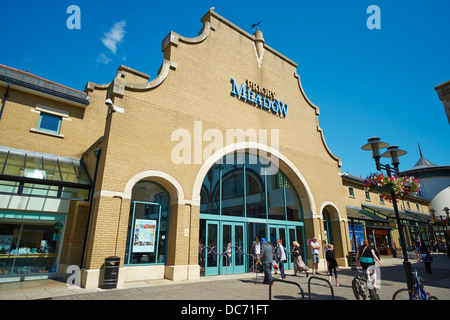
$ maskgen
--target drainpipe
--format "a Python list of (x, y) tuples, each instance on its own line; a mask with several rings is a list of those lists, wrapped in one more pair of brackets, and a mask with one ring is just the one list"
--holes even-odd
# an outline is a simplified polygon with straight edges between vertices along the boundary
[(0, 119), (1, 119), (4, 108), (7, 98), (9, 94), (10, 82), (8, 82), (8, 86), (3, 100), (2, 102), (2, 106), (0, 110)]
[(97, 175), (100, 156), (101, 154), (101, 149), (98, 148), (94, 150), (94, 155), (96, 159), (96, 163), (93, 180), (91, 188), (89, 206), (88, 211), (88, 215), (86, 224), (84, 241), (81, 259), (80, 265), (80, 269), (82, 269), (84, 264), (84, 259), (86, 247), (89, 228), (91, 214), (92, 210), (94, 194)]

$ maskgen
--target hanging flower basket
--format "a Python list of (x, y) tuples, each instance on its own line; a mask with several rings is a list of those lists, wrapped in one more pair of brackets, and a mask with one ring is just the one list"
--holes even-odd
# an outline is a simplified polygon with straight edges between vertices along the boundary
[(441, 225), (441, 223), (440, 219), (434, 218), (432, 218), (431, 224), (435, 226), (437, 226)]
[(449, 225), (449, 219), (442, 220), (437, 218), (432, 218), (431, 224), (435, 226), (445, 226)]
[(401, 199), (405, 197), (410, 195), (414, 195), (418, 193), (420, 189), (420, 184), (418, 179), (414, 177), (409, 177), (405, 176), (401, 177), (390, 177), (383, 174), (373, 174), (365, 179), (365, 191), (374, 192), (378, 193), (385, 199), (392, 201), (391, 191), (394, 191), (396, 198)]

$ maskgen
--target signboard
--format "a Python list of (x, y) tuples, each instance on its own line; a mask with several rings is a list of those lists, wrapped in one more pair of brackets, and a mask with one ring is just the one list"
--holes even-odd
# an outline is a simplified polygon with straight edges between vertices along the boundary
[(135, 226), (133, 246), (132, 250), (134, 253), (139, 252), (154, 252), (155, 248), (155, 242), (156, 226), (157, 220), (153, 220), (135, 219)]
[(248, 80), (243, 84), (239, 88), (236, 80), (232, 79), (231, 78), (232, 90), (230, 94), (255, 105), (260, 107), (262, 109), (269, 111), (282, 117), (286, 117), (288, 105), (281, 101), (275, 98), (275, 94), (274, 92), (259, 85), (253, 82)]

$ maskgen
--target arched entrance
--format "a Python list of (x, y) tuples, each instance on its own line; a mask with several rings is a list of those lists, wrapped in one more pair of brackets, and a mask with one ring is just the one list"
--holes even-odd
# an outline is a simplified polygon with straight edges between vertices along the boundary
[(130, 198), (130, 213), (127, 222), (127, 234), (124, 261), (125, 281), (132, 281), (167, 278), (172, 279), (186, 279), (186, 266), (185, 255), (177, 255), (177, 250), (187, 250), (182, 245), (178, 245), (177, 232), (177, 218), (181, 205), (185, 202), (183, 189), (176, 179), (166, 173), (155, 170), (149, 170), (138, 173), (127, 182), (123, 194)]
[[(255, 237), (263, 237), (275, 247), (277, 238), (281, 240), (289, 253), (293, 241), (297, 241), (305, 248), (304, 216), (306, 207), (310, 215), (310, 203), (303, 203), (298, 190), (292, 180), (300, 180), (298, 176), (293, 175), (291, 170), (284, 170), (279, 168), (273, 173), (273, 163), (269, 163), (267, 159), (249, 150), (236, 150), (223, 156), (214, 163), (204, 175), (200, 191), (200, 230), (199, 239), (200, 243), (199, 258), (199, 263), (201, 267), (201, 275), (208, 275), (238, 273), (251, 271), (253, 253), (251, 250)], [(287, 269), (293, 268), (293, 260), (288, 253)], [(285, 164), (280, 164), (281, 167), (290, 168)], [(303, 256), (306, 262), (306, 249)], [(303, 194), (303, 198), (310, 197)]]
[(130, 212), (128, 227), (124, 265), (144, 265), (165, 264), (166, 259), (170, 198), (168, 192), (158, 183), (151, 181), (140, 181), (132, 188)]
[(328, 244), (332, 244), (334, 247), (336, 257), (340, 258), (344, 256), (344, 246), (341, 229), (344, 226), (342, 226), (340, 213), (337, 207), (333, 202), (327, 201), (322, 206), (321, 210), (323, 221), (323, 229), (324, 241)]

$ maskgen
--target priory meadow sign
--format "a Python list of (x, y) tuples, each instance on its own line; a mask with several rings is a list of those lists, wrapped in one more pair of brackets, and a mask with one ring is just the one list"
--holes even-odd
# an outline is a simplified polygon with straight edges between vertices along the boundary
[(265, 110), (270, 111), (274, 114), (277, 114), (281, 117), (286, 117), (288, 105), (282, 102), (275, 98), (275, 93), (272, 91), (261, 86), (260, 85), (248, 80), (238, 88), (237, 82), (231, 77), (232, 90), (230, 94), (260, 107)]

